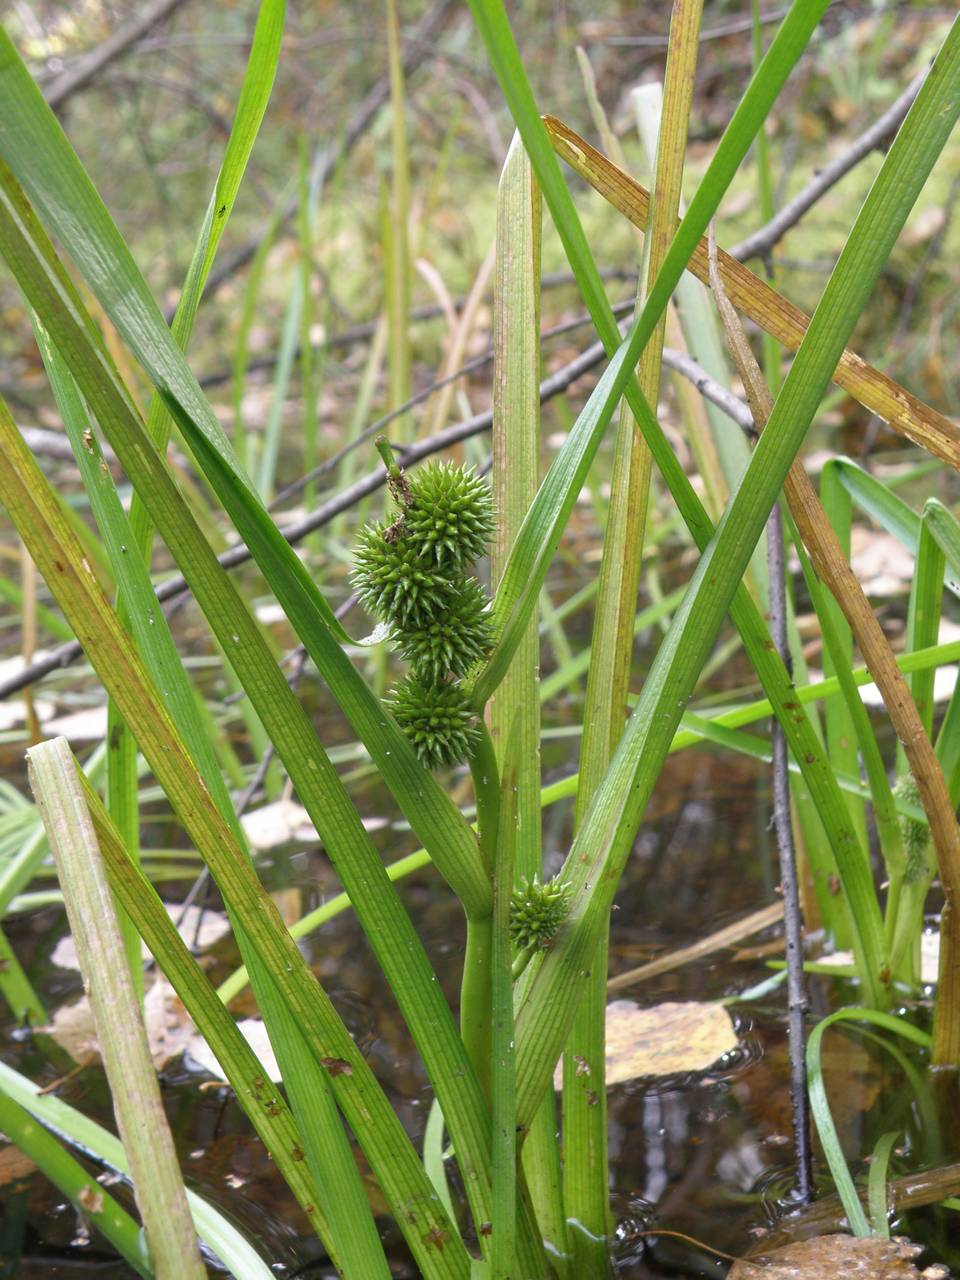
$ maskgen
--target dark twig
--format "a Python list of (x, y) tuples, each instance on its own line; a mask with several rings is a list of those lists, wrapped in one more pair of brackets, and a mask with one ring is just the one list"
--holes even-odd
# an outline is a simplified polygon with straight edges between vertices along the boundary
[[(314, 346), (314, 351), (327, 351), (349, 347), (373, 337), (379, 321), (359, 323), (325, 338)], [(420, 322), (441, 317), (446, 313), (438, 302), (413, 308), (409, 315), (410, 322)], [(229, 381), (234, 376), (232, 367), (225, 366), (197, 377), (201, 387), (220, 385)], [(571, 271), (545, 274), (541, 282), (541, 289), (559, 288), (577, 283)], [(637, 271), (633, 268), (611, 267), (600, 271), (601, 278), (608, 280), (622, 280), (635, 283)], [(276, 366), (277, 356), (272, 353), (250, 359), (245, 367), (248, 373), (270, 370)], [(586, 314), (542, 333), (541, 337), (548, 337), (590, 323), (590, 317)], [(452, 307), (458, 314), (465, 304), (466, 298), (452, 299)], [(298, 360), (302, 350), (297, 345), (293, 357)], [(10, 388), (0, 383), (8, 397)]]
[(890, 107), (842, 153), (817, 173), (811, 182), (791, 200), (763, 227), (728, 251), (731, 256), (742, 262), (755, 257), (764, 257), (784, 235), (820, 198), (871, 151), (885, 144), (901, 123), (926, 77), (927, 69), (923, 69)]
[[(773, 806), (784, 914), (788, 993), (788, 1036), (791, 1104), (796, 1172), (796, 1195), (801, 1204), (809, 1204), (813, 1198), (812, 1183), (809, 1110), (805, 1056), (805, 1018), (808, 1007), (803, 972), (802, 924), (790, 803), (789, 764), (787, 744), (782, 726), (775, 717), (771, 721)], [(773, 508), (767, 523), (767, 556), (769, 579), (771, 632), (777, 649), (789, 672), (792, 667), (787, 638), (784, 547), (781, 511), (778, 502)]]
[[(296, 544), (312, 531), (327, 524), (336, 516), (385, 484), (386, 474), (382, 467), (378, 467), (304, 517), (281, 528), (281, 532), (288, 542)], [(490, 410), (451, 426), (398, 452), (398, 461), (405, 466), (409, 466), (456, 443), (490, 429), (492, 418)], [(0, 684), (0, 699), (10, 696), (54, 671), (68, 666), (82, 654), (82, 648), (75, 640), (61, 646)], [(606, 359), (603, 345), (597, 342), (540, 384), (541, 401), (545, 402), (562, 393), (580, 378), (601, 364)], [(187, 592), (189, 588), (182, 575), (176, 574), (157, 588), (157, 601), (164, 603)], [(239, 544), (218, 556), (219, 564), (228, 569), (248, 562), (252, 557), (245, 545)]]
[(181, 7), (187, 0), (153, 0), (133, 12), (132, 17), (122, 24), (105, 40), (95, 48), (77, 58), (75, 62), (47, 85), (45, 95), (48, 104), (55, 109), (61, 107), (70, 96), (86, 86), (107, 66), (134, 46), (146, 33)]
[[(466, 362), (457, 369), (421, 389), (406, 401), (374, 421), (360, 432), (356, 437), (331, 456), (276, 494), (268, 509), (274, 510), (282, 506), (301, 492), (312, 482), (330, 473), (353, 451), (391, 423), (428, 399), (436, 391), (484, 367), (494, 359), (493, 348)], [(541, 341), (570, 332), (593, 322), (589, 314), (585, 313), (541, 331)], [(612, 309), (617, 317), (632, 313), (635, 308), (635, 299), (629, 299), (613, 305)]]

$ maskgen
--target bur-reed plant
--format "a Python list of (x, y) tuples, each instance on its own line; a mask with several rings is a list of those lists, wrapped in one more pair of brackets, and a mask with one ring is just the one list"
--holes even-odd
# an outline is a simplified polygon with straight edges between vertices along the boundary
[[(359, 535), (355, 586), (411, 670), (389, 696), (380, 699), (345, 648), (355, 643), (263, 505), (274, 481), (269, 439), (254, 485), (184, 358), (193, 319), (269, 93), (279, 52), (283, 4), (264, 2), (238, 115), (171, 332), (113, 221), (9, 39), (0, 38), (0, 251), (22, 291), (81, 469), (119, 595), (114, 608), (99, 585), (60, 501), (0, 403), (0, 498), (109, 696), (115, 724), (133, 738), (219, 888), (283, 1073), (286, 1101), (265, 1084), (217, 995), (178, 939), (134, 853), (135, 755), (113, 764), (123, 805), (108, 813), (90, 786), (86, 797), (114, 894), (216, 1051), (231, 1084), (342, 1274), (364, 1280), (390, 1271), (340, 1117), (363, 1152), (423, 1277), (595, 1277), (609, 1274), (612, 1250), (602, 1116), (568, 1069), (574, 1059), (598, 1103), (603, 1097), (604, 942), (618, 884), (667, 753), (685, 743), (711, 739), (755, 755), (767, 747), (741, 727), (773, 711), (826, 836), (815, 874), (836, 879), (832, 920), (850, 931), (864, 1002), (883, 1010), (912, 953), (932, 865), (905, 861), (883, 912), (849, 796), (863, 797), (864, 784), (837, 767), (807, 707), (836, 688), (795, 688), (742, 577), (831, 378), (954, 462), (955, 439), (934, 412), (857, 364), (844, 349), (878, 275), (960, 112), (960, 28), (955, 23), (884, 161), (797, 350), (746, 470), (714, 528), (655, 416), (664, 312), (687, 266), (704, 268), (706, 229), (826, 9), (825, 0), (793, 3), (752, 77), (685, 214), (676, 221), (700, 7), (680, 0), (675, 11), (647, 264), (632, 326), (622, 340), (554, 150), (606, 182), (630, 217), (638, 195), (628, 180), (556, 121), (542, 121), (500, 0), (470, 0), (477, 28), (517, 126), (501, 189), (495, 317), (494, 499), (471, 471), (445, 462), (410, 471), (382, 445), (394, 509)], [(436, 1105), (423, 1160), (257, 877), (191, 685), (154, 595), (147, 566), (154, 528), (185, 577), (209, 628), (323, 841), (368, 939), (431, 1081)], [(577, 777), (544, 792), (538, 766), (537, 609), (548, 571), (605, 432), (624, 398), (588, 688), (589, 723)], [(174, 428), (425, 851), (386, 870), (320, 738), (205, 531), (211, 512), (173, 480), (164, 451)], [(537, 350), (541, 200), (546, 204), (609, 361), (541, 483), (539, 470)], [(625, 724), (643, 511), (652, 467), (657, 468), (702, 554), (656, 655)], [(930, 734), (929, 672), (950, 653), (931, 629), (946, 560), (955, 565), (959, 538), (949, 512), (928, 505), (921, 522), (842, 467), (833, 494), (849, 491), (913, 536), (924, 566), (911, 608), (911, 651), (902, 658)], [(428, 857), (463, 907), (467, 930), (458, 1024), (395, 883)], [(893, 789), (890, 832), (898, 814), (936, 828), (945, 902), (940, 996), (933, 1045), (939, 1063), (960, 1064), (960, 1007), (955, 990), (951, 822), (929, 777)], [(686, 714), (689, 700), (729, 611), (767, 699), (713, 718)], [(155, 391), (146, 424), (54, 242), (107, 316)], [(575, 792), (577, 828), (559, 876), (543, 881), (540, 807)], [(728, 294), (782, 339), (786, 303), (746, 273)], [(466, 759), (474, 782), (476, 825), (458, 808), (434, 771)], [(120, 460), (137, 496), (129, 517), (100, 464), (100, 431)], [(960, 749), (940, 731), (938, 761), (956, 803)], [(562, 1158), (553, 1095), (554, 1068), (566, 1053)], [(470, 572), (493, 539), (491, 602)], [(444, 1173), (446, 1132), (466, 1202), (454, 1203)], [(404, 305), (403, 264), (396, 260), (390, 303), (393, 326)], [(393, 108), (403, 106), (391, 3)], [(392, 396), (407, 379), (406, 352), (393, 352)], [(405, 199), (397, 171), (391, 220), (395, 239)], [(855, 682), (838, 659), (836, 684), (846, 701)], [(405, 164), (401, 119), (394, 118), (394, 162)], [(291, 306), (286, 330), (291, 348), (300, 317)]]

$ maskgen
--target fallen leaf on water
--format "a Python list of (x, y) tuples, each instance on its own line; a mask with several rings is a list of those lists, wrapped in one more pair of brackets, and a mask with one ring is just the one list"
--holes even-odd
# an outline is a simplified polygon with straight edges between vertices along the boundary
[(11, 1144), (0, 1148), (0, 1187), (28, 1176), (37, 1168), (36, 1164), (16, 1147)]
[[(193, 1024), (173, 988), (164, 980), (158, 980), (147, 990), (144, 1001), (144, 1014), (151, 1059), (158, 1070), (182, 1052), (193, 1033)], [(75, 1062), (84, 1066), (96, 1061), (100, 1055), (92, 1009), (87, 998), (83, 997), (80, 1001), (57, 1010), (51, 1023), (46, 1029)]]
[[(167, 903), (164, 907), (171, 919), (178, 923), (178, 932), (192, 951), (203, 951), (212, 946), (231, 930), (226, 913), (190, 906), (185, 909), (180, 905)], [(78, 970), (79, 966), (72, 936), (68, 934), (59, 940), (51, 954), (51, 961), (60, 968)], [(141, 953), (144, 961), (152, 958), (146, 944), (142, 944)]]
[[(260, 1061), (265, 1073), (271, 1081), (278, 1083), (283, 1079), (263, 1021), (259, 1019), (248, 1018), (240, 1021), (237, 1025), (241, 1033)], [(211, 1048), (200, 1034), (193, 1034), (186, 1045), (186, 1050), (193, 1062), (217, 1078), (226, 1079), (225, 1074)]]
[[(717, 1002), (669, 1002), (649, 1008), (642, 1008), (627, 999), (609, 1003), (606, 1010), (606, 1084), (614, 1084), (640, 1077), (658, 1077), (705, 1071), (724, 1055), (738, 1047), (738, 1041), (729, 1012)], [(590, 1073), (589, 1064), (584, 1061), (579, 1069), (584, 1076)], [(562, 1087), (561, 1067), (555, 1075), (556, 1088)]]
[[(921, 935), (921, 982), (925, 985), (934, 985), (938, 982), (940, 942), (939, 932), (926, 932)], [(852, 969), (854, 965), (854, 956), (852, 951), (839, 951), (818, 958), (818, 965), (831, 968)]]
[[(281, 799), (244, 814), (241, 820), (246, 837), (255, 850), (268, 850), (295, 841), (307, 843), (318, 843), (319, 838), (307, 812), (302, 806), (289, 799)], [(383, 818), (364, 819), (364, 828), (369, 831), (377, 830), (387, 825), (387, 820)]]
[(922, 1276), (930, 1280), (947, 1280), (948, 1272), (938, 1266), (928, 1268), (921, 1274), (912, 1261), (922, 1250), (921, 1246), (900, 1240), (862, 1239), (838, 1234), (817, 1237), (736, 1262), (728, 1274), (728, 1280), (820, 1280), (861, 1277), (865, 1280), (918, 1280)]

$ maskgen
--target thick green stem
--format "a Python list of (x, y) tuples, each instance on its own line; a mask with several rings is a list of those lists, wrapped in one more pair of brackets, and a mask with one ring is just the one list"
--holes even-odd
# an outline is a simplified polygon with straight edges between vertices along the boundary
[(493, 932), (493, 914), (479, 918), (467, 919), (467, 938), (461, 987), (460, 1018), (461, 1035), (469, 1059), (477, 1075), (486, 1099), (490, 1101), (490, 1061), (492, 1004), (491, 999)]

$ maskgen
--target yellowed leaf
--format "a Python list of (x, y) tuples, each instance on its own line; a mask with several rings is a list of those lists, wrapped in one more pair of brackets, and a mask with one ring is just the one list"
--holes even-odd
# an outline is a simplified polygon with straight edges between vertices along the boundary
[(0, 1187), (29, 1176), (37, 1168), (36, 1164), (13, 1145), (0, 1146)]
[[(606, 1012), (606, 1084), (614, 1084), (640, 1077), (658, 1077), (705, 1071), (727, 1053), (738, 1047), (738, 1041), (729, 1012), (717, 1002), (669, 1002), (649, 1008), (642, 1008), (627, 999), (609, 1003)], [(579, 1069), (584, 1076), (590, 1073), (589, 1064), (583, 1061)], [(557, 1088), (561, 1086), (561, 1072), (559, 1066), (554, 1080)]]
[(819, 1280), (860, 1277), (864, 1280), (918, 1280), (921, 1275), (929, 1280), (947, 1280), (947, 1269), (937, 1266), (929, 1267), (921, 1274), (912, 1261), (921, 1251), (921, 1247), (906, 1241), (873, 1238), (863, 1239), (836, 1234), (793, 1243), (752, 1259), (737, 1261), (728, 1274), (728, 1280)]
[[(281, 1082), (282, 1076), (265, 1025), (261, 1019), (248, 1018), (241, 1021), (236, 1025), (260, 1061), (266, 1075), (272, 1082)], [(189, 1056), (197, 1064), (214, 1076), (225, 1080), (225, 1074), (211, 1048), (200, 1034), (193, 1034), (186, 1047)]]
[[(169, 917), (177, 923), (180, 936), (192, 951), (203, 951), (212, 946), (230, 931), (229, 921), (225, 913), (190, 905), (185, 909), (179, 904), (164, 904)], [(59, 940), (51, 954), (51, 961), (60, 968), (77, 970), (79, 966), (72, 935), (68, 934)], [(141, 955), (146, 962), (153, 958), (146, 944), (141, 944)]]
[[(159, 980), (145, 993), (144, 1014), (150, 1053), (155, 1067), (159, 1069), (182, 1052), (194, 1030), (192, 1022), (172, 987), (164, 980)], [(88, 999), (84, 997), (77, 1002), (57, 1010), (51, 1023), (46, 1029), (63, 1049), (80, 1065), (87, 1065), (100, 1057), (93, 1014)]]

